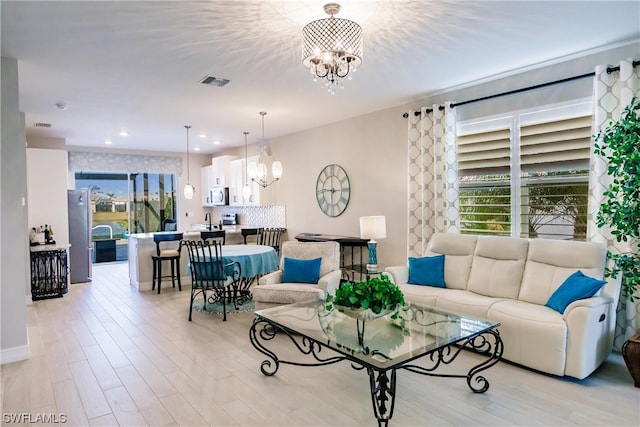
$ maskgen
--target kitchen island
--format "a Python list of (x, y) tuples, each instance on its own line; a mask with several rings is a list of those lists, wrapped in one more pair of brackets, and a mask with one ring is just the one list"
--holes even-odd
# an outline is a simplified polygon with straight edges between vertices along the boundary
[[(150, 291), (152, 287), (153, 270), (151, 257), (156, 251), (156, 246), (153, 238), (154, 234), (171, 234), (176, 232), (171, 231), (169, 232), (145, 233), (139, 233), (131, 234), (128, 239), (128, 251), (129, 273), (130, 285), (142, 291)], [(226, 232), (226, 244), (238, 244), (243, 242), (241, 231), (242, 228), (254, 228), (257, 226), (243, 225), (224, 225), (223, 228)], [(191, 278), (186, 268), (188, 259), (188, 254), (186, 248), (182, 248), (180, 264), (181, 281), (182, 285), (191, 283)], [(183, 232), (183, 239), (200, 239), (202, 230), (191, 230)]]

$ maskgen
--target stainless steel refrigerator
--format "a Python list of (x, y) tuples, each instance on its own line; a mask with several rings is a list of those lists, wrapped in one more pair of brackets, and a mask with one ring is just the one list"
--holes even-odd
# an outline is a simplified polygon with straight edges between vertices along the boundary
[(82, 283), (91, 281), (92, 273), (92, 221), (90, 189), (81, 189), (79, 190), (68, 190), (68, 206), (69, 240), (70, 245), (69, 252), (70, 276), (70, 283)]

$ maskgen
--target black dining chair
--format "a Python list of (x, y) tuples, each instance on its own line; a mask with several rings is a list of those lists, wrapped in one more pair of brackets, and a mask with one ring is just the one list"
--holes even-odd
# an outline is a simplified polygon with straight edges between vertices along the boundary
[[(175, 288), (175, 283), (177, 278), (178, 288), (181, 292), (180, 265), (181, 249), (182, 247), (181, 242), (183, 238), (183, 233), (158, 233), (153, 236), (156, 247), (156, 253), (152, 255), (153, 269), (152, 289), (154, 291), (157, 279), (158, 295), (161, 291), (161, 284), (163, 277), (171, 277), (173, 287)], [(163, 261), (169, 261), (171, 268), (171, 275), (162, 275), (162, 267)]]
[(213, 231), (201, 231), (201, 238), (203, 241), (207, 241), (211, 239), (221, 242), (222, 245), (226, 244), (226, 230), (217, 230)]
[[(188, 321), (192, 321), (193, 302), (200, 292), (203, 296), (203, 306), (206, 311), (206, 304), (220, 302), (223, 308), (223, 321), (226, 321), (226, 302), (232, 302), (237, 310), (237, 291), (241, 274), (241, 266), (239, 262), (235, 262), (224, 264), (222, 258), (222, 244), (215, 240), (210, 241), (202, 240), (186, 240), (182, 243), (187, 246), (189, 255), (189, 265), (192, 280), (189, 313)], [(206, 296), (210, 290), (210, 296)]]
[(275, 250), (278, 255), (280, 254), (280, 248), (282, 237), (286, 231), (286, 228), (264, 228), (260, 234), (258, 235), (257, 242), (260, 245), (272, 246)]
[(176, 219), (168, 218), (163, 220), (162, 225), (162, 231), (177, 231), (177, 223)]
[(248, 237), (251, 236), (256, 236), (255, 243), (257, 244), (260, 238), (260, 235), (264, 229), (262, 228), (245, 228), (241, 229), (241, 234), (243, 238), (244, 244), (248, 244), (249, 242)]

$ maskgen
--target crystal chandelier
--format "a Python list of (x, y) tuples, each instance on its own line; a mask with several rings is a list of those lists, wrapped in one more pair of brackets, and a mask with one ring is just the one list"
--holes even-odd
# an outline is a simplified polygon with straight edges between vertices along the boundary
[(269, 181), (267, 179), (267, 168), (264, 162), (263, 155), (265, 154), (266, 148), (264, 134), (264, 118), (267, 113), (265, 112), (258, 113), (262, 116), (262, 138), (259, 157), (258, 158), (258, 162), (252, 162), (248, 164), (248, 177), (254, 182), (265, 188), (279, 180), (281, 177), (284, 170), (280, 161), (274, 161), (272, 164), (272, 170), (273, 180)]
[(342, 79), (346, 77), (351, 80), (350, 72), (355, 72), (357, 68), (362, 62), (362, 27), (354, 21), (333, 17), (340, 11), (340, 5), (336, 3), (329, 3), (324, 6), (325, 12), (331, 16), (328, 18), (312, 21), (303, 28), (303, 65), (309, 69), (315, 81), (319, 78), (324, 80), (324, 86), (330, 93), (334, 94), (337, 87), (343, 88)]

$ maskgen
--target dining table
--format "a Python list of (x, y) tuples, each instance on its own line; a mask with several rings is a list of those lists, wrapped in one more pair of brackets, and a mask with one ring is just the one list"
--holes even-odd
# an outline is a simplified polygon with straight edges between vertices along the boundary
[(270, 246), (262, 245), (252, 245), (238, 244), (236, 245), (222, 245), (222, 258), (223, 264), (238, 262), (241, 268), (240, 282), (238, 288), (238, 303), (242, 304), (243, 302), (252, 298), (250, 287), (263, 275), (274, 271), (279, 268), (279, 258), (274, 248)]

